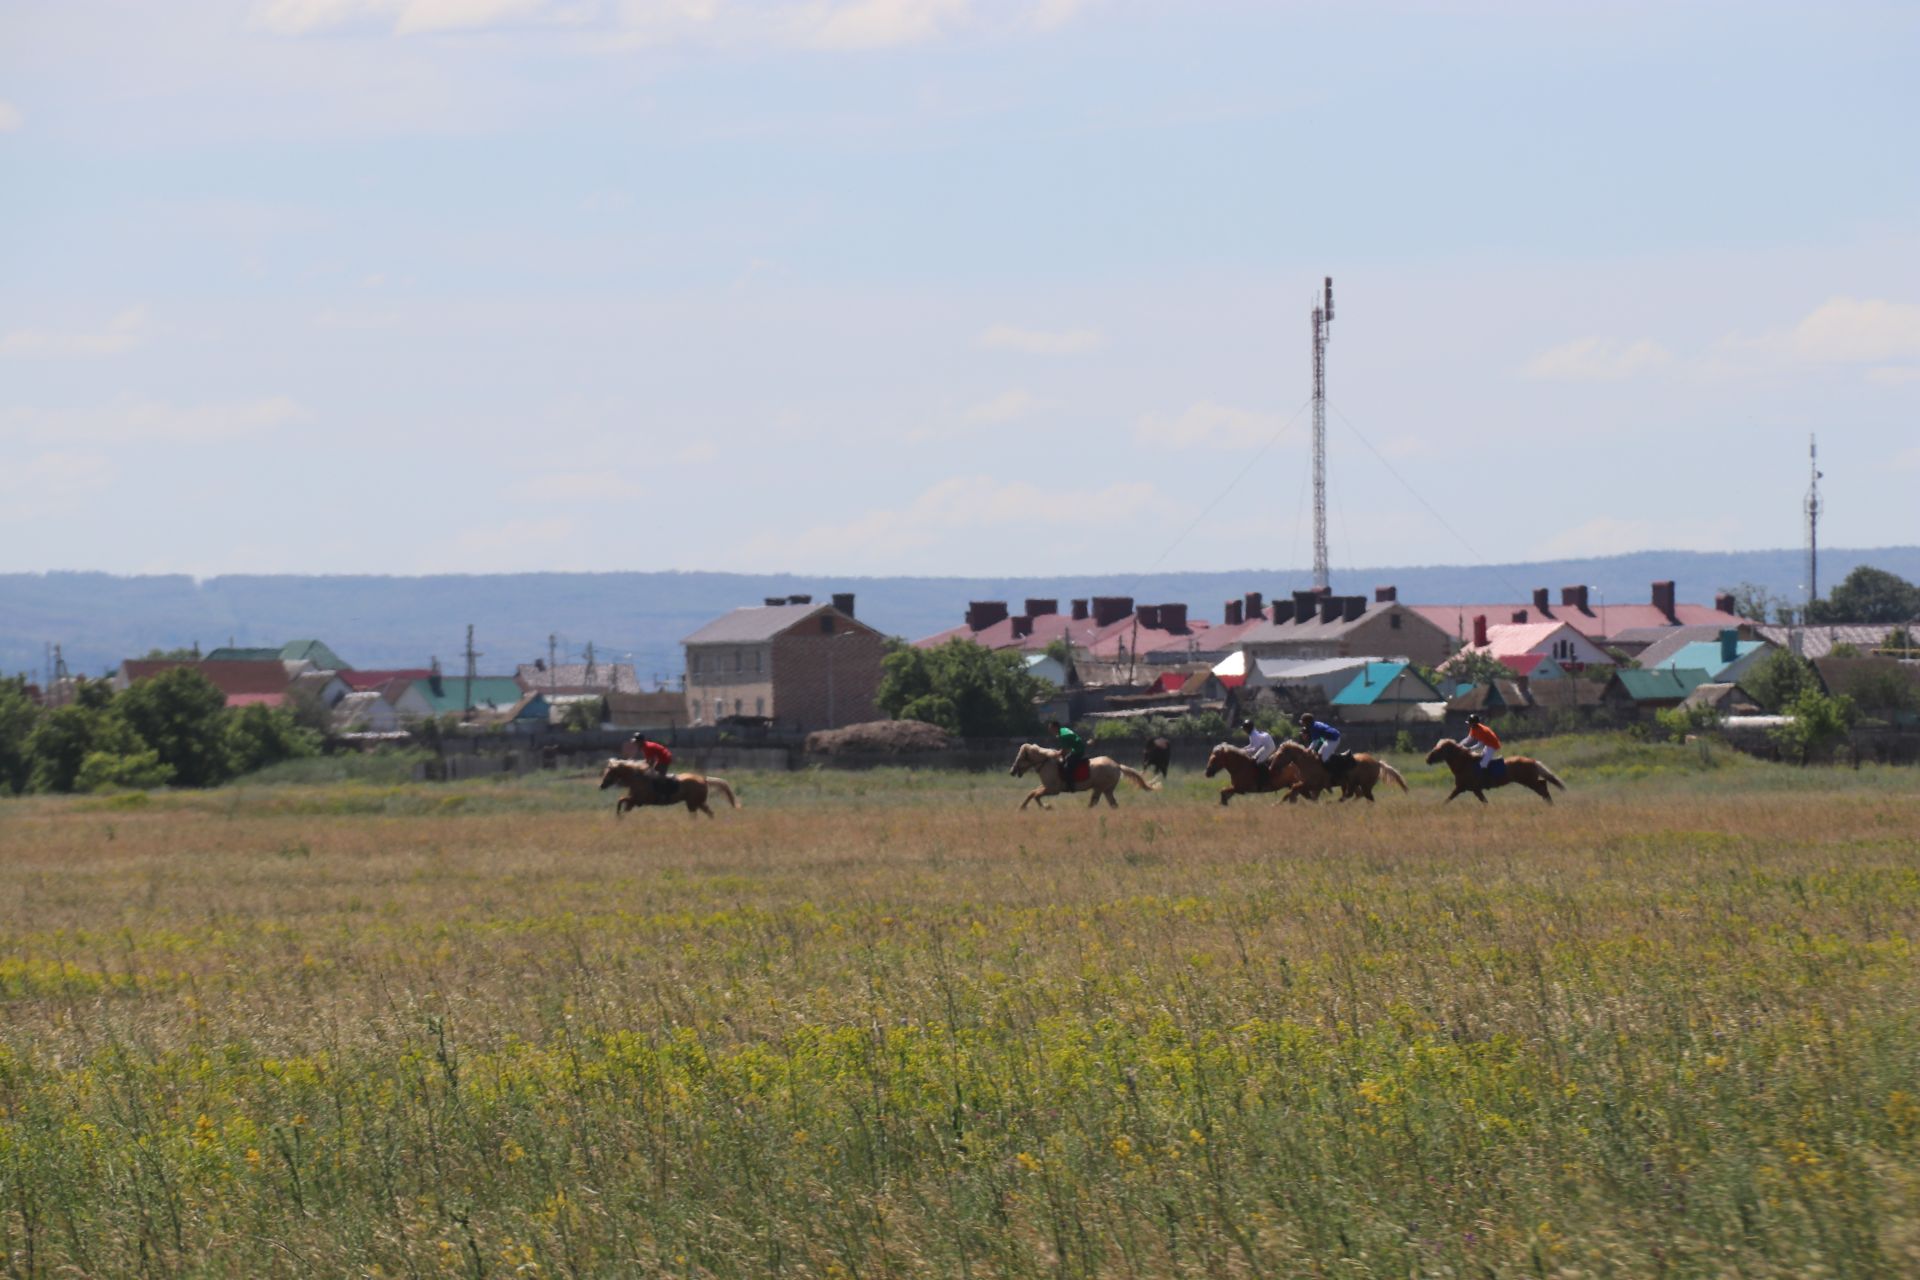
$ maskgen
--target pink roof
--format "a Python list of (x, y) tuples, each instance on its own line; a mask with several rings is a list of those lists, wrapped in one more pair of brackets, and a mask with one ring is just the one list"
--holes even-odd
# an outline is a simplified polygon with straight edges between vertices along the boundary
[(197, 671), (228, 696), (229, 705), (235, 705), (232, 700), (237, 695), (283, 695), (291, 682), (283, 663), (276, 661), (219, 660), (215, 661), (138, 660), (128, 659), (121, 665), (129, 683), (152, 677), (177, 667), (188, 667)]
[[(1133, 652), (1136, 642), (1136, 614), (1130, 614), (1100, 629), (1089, 619), (1073, 620), (1069, 614), (1054, 613), (1032, 618), (1032, 631), (1026, 636), (1014, 636), (1012, 616), (976, 632), (963, 625), (917, 641), (916, 647), (932, 647), (956, 638), (967, 639), (991, 649), (1044, 650), (1051, 642), (1065, 636), (1073, 646), (1105, 661), (1115, 656), (1124, 648)], [(1184, 647), (1190, 638), (1200, 639), (1211, 649), (1214, 633), (1206, 622), (1189, 618), (1185, 629), (1177, 632), (1140, 625), (1137, 630), (1138, 652), (1149, 653)]]
[(256, 705), (262, 705), (270, 707), (278, 707), (284, 705), (285, 694), (242, 693), (229, 695), (226, 699), (226, 704), (229, 708)]
[(1676, 604), (1673, 619), (1651, 603), (1594, 605), (1586, 613), (1573, 606), (1554, 605), (1543, 618), (1531, 603), (1408, 605), (1412, 610), (1447, 633), (1471, 639), (1475, 615), (1486, 615), (1492, 631), (1494, 625), (1513, 626), (1511, 616), (1525, 611), (1529, 624), (1548, 620), (1565, 623), (1595, 643), (1625, 630), (1683, 625), (1739, 627), (1747, 620), (1704, 605)]

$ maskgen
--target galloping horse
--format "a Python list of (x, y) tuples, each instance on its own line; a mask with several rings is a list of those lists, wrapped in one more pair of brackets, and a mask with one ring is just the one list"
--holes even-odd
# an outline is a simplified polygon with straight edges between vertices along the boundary
[(623, 816), (628, 809), (645, 806), (667, 806), (684, 802), (690, 817), (702, 811), (711, 819), (714, 815), (707, 802), (710, 790), (716, 790), (724, 795), (733, 808), (739, 809), (740, 805), (729, 784), (721, 778), (685, 773), (677, 775), (678, 791), (670, 797), (661, 798), (655, 788), (655, 773), (639, 761), (614, 758), (608, 760), (600, 782), (601, 791), (616, 785), (627, 786), (627, 793), (616, 801), (616, 817)]
[(1204, 774), (1211, 778), (1224, 768), (1228, 774), (1229, 785), (1220, 791), (1220, 803), (1225, 807), (1234, 795), (1286, 791), (1286, 801), (1297, 800), (1301, 781), (1299, 771), (1291, 763), (1275, 770), (1255, 760), (1245, 749), (1230, 743), (1220, 743), (1211, 749)]
[(1315, 752), (1299, 742), (1290, 739), (1279, 744), (1278, 753), (1298, 774), (1300, 781), (1298, 789), (1311, 797), (1320, 790), (1337, 786), (1341, 791), (1341, 802), (1358, 796), (1374, 803), (1373, 790), (1383, 776), (1393, 781), (1404, 793), (1408, 789), (1403, 777), (1393, 766), (1368, 753), (1355, 753), (1352, 764), (1336, 778)]
[(1565, 784), (1543, 762), (1523, 756), (1505, 757), (1504, 770), (1497, 778), (1488, 778), (1475, 757), (1465, 746), (1451, 739), (1440, 739), (1426, 758), (1428, 764), (1444, 760), (1453, 772), (1454, 787), (1444, 803), (1465, 792), (1472, 792), (1483, 804), (1488, 803), (1484, 791), (1511, 783), (1523, 785), (1551, 804), (1552, 797), (1548, 784), (1566, 791)]
[[(1064, 792), (1063, 752), (1027, 742), (1020, 747), (1010, 773), (1017, 778), (1032, 768), (1038, 775), (1042, 784), (1028, 794), (1020, 806), (1023, 811), (1028, 803), (1038, 802), (1041, 808), (1046, 809), (1043, 798)], [(1088, 807), (1095, 807), (1103, 795), (1111, 808), (1118, 808), (1114, 793), (1123, 776), (1147, 791), (1155, 790), (1154, 784), (1141, 773), (1106, 756), (1096, 756), (1088, 760), (1090, 771), (1086, 787), (1092, 794)]]
[(1157, 770), (1162, 780), (1166, 779), (1170, 765), (1172, 745), (1169, 739), (1163, 736), (1149, 739), (1144, 747), (1142, 769), (1143, 773)]

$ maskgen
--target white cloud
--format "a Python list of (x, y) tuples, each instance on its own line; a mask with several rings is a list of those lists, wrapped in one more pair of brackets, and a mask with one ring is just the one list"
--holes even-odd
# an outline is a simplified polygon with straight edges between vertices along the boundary
[(0, 99), (0, 133), (17, 132), (24, 124), (24, 115), (15, 105)]
[(1099, 348), (1104, 342), (1103, 336), (1096, 331), (1085, 329), (1054, 331), (1034, 330), (1005, 325), (995, 325), (982, 332), (976, 340), (978, 346), (990, 349), (1008, 350), (1035, 355), (1058, 355), (1082, 353)]
[(1739, 521), (1736, 517), (1658, 518), (1641, 519), (1601, 516), (1557, 532), (1533, 549), (1540, 558), (1599, 556), (1651, 550), (1719, 550), (1738, 545)]
[(1877, 364), (1920, 360), (1920, 305), (1878, 300), (1837, 297), (1820, 305), (1797, 325), (1792, 334), (1792, 349), (1801, 359), (1820, 363)]
[(1120, 482), (1098, 490), (1071, 491), (1019, 481), (1004, 483), (986, 475), (952, 477), (923, 491), (906, 507), (871, 510), (851, 521), (756, 537), (737, 550), (735, 560), (789, 566), (862, 564), (897, 563), (903, 554), (948, 548), (962, 535), (986, 532), (1024, 542), (1030, 529), (1035, 551), (1059, 549), (1042, 546), (1062, 529), (1080, 530), (1097, 519), (1103, 529), (1119, 526), (1160, 504), (1155, 487), (1145, 482)]
[(124, 400), (99, 409), (50, 411), (20, 409), (0, 410), (0, 443), (12, 438), (35, 438), (115, 444), (208, 444), (258, 435), (311, 416), (290, 397), (280, 396), (251, 401), (178, 406), (152, 401)]
[(1203, 401), (1193, 405), (1171, 421), (1151, 416), (1141, 419), (1135, 430), (1136, 441), (1144, 445), (1238, 449), (1258, 448), (1270, 442), (1284, 430), (1287, 423), (1280, 415), (1249, 410)]
[(1588, 337), (1566, 343), (1539, 354), (1525, 367), (1524, 374), (1531, 378), (1578, 380), (1619, 380), (1663, 367), (1671, 361), (1670, 353), (1650, 340), (1644, 339), (1630, 343), (1599, 337)]
[(63, 333), (38, 329), (11, 330), (0, 336), (0, 358), (51, 359), (119, 354), (135, 347), (145, 338), (146, 312), (144, 307), (135, 306), (124, 310), (114, 317), (100, 331), (85, 333)]
[(849, 3), (824, 6), (811, 26), (806, 43), (823, 49), (873, 49), (920, 43), (942, 34), (945, 29), (969, 16), (971, 0), (853, 0)]
[(114, 478), (114, 468), (109, 456), (95, 452), (48, 451), (0, 469), (0, 523), (16, 523), (37, 519), (58, 509), (60, 505), (108, 486)]
[(1030, 393), (1021, 389), (1013, 389), (976, 404), (965, 410), (962, 416), (966, 422), (982, 424), (1001, 424), (1026, 416), (1039, 406), (1039, 400)]
[(1039, 0), (1032, 15), (1033, 25), (1044, 30), (1051, 30), (1065, 25), (1090, 5), (1088, 0)]
[(569, 22), (581, 15), (579, 10), (547, 0), (264, 0), (253, 8), (252, 25), (282, 35), (303, 35), (361, 26), (390, 29), (394, 34), (408, 35), (471, 30), (533, 22)]
[(1892, 386), (1900, 386), (1920, 380), (1920, 365), (1908, 366), (1882, 366), (1869, 369), (1866, 376), (1869, 381), (1879, 385)]
[(516, 490), (537, 501), (590, 501), (635, 499), (646, 496), (646, 490), (628, 478), (610, 471), (586, 471), (580, 472), (550, 473), (532, 478), (523, 487), (513, 486)]
[(701, 465), (716, 461), (719, 456), (719, 448), (710, 440), (695, 440), (685, 444), (673, 454), (673, 458), (676, 463), (682, 465)]

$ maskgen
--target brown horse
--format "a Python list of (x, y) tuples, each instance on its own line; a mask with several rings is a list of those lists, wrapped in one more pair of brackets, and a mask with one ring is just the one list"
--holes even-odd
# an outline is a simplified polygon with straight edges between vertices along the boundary
[(1339, 787), (1342, 801), (1358, 797), (1374, 803), (1373, 790), (1383, 777), (1392, 780), (1404, 792), (1408, 790), (1403, 776), (1390, 764), (1368, 753), (1354, 753), (1352, 765), (1336, 778), (1313, 750), (1298, 742), (1290, 739), (1279, 744), (1278, 756), (1299, 774), (1301, 790), (1316, 793), (1321, 789)]
[[(1230, 743), (1219, 743), (1210, 752), (1205, 771), (1205, 777), (1213, 777), (1224, 768), (1230, 782), (1220, 793), (1220, 803), (1225, 807), (1235, 794), (1258, 794), (1286, 790), (1285, 800), (1295, 801), (1300, 793), (1301, 776), (1293, 766), (1285, 765), (1276, 769), (1254, 759), (1245, 749)], [(1317, 798), (1317, 791), (1308, 795), (1309, 799)]]
[[(1039, 776), (1041, 784), (1028, 794), (1020, 806), (1023, 811), (1028, 803), (1038, 803), (1042, 810), (1046, 808), (1043, 797), (1061, 794), (1064, 790), (1063, 751), (1029, 743), (1021, 745), (1010, 773), (1017, 778), (1031, 768)], [(1090, 773), (1085, 788), (1092, 793), (1088, 807), (1095, 807), (1103, 796), (1111, 808), (1118, 808), (1114, 793), (1123, 776), (1147, 791), (1155, 790), (1154, 784), (1141, 773), (1106, 756), (1089, 758)]]
[(1171, 760), (1172, 745), (1169, 739), (1163, 736), (1149, 739), (1145, 745), (1143, 756), (1142, 773), (1157, 771), (1163, 781), (1166, 779)]
[(674, 776), (679, 788), (670, 796), (662, 797), (656, 786), (657, 779), (653, 770), (639, 761), (611, 757), (607, 763), (600, 782), (601, 791), (618, 784), (627, 787), (627, 793), (616, 801), (616, 817), (623, 816), (629, 809), (647, 806), (667, 806), (684, 802), (690, 817), (703, 812), (711, 819), (714, 815), (707, 802), (710, 791), (715, 790), (723, 794), (734, 809), (741, 808), (729, 784), (721, 778), (685, 773)]
[(1483, 804), (1488, 803), (1484, 791), (1515, 782), (1526, 787), (1551, 804), (1552, 797), (1548, 784), (1566, 791), (1565, 784), (1541, 761), (1521, 756), (1505, 757), (1505, 772), (1497, 779), (1488, 779), (1471, 750), (1451, 739), (1440, 739), (1426, 758), (1428, 765), (1444, 760), (1453, 772), (1454, 787), (1444, 803), (1465, 792), (1472, 792)]

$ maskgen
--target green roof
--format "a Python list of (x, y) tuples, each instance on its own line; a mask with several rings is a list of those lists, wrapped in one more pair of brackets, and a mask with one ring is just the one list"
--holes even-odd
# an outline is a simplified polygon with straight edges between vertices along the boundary
[[(478, 710), (505, 710), (519, 703), (525, 694), (513, 677), (475, 677), (471, 683), (471, 705)], [(414, 680), (412, 687), (432, 706), (432, 715), (461, 714), (467, 709), (467, 682), (464, 676), (442, 676), (440, 693), (436, 694), (431, 679)], [(521, 713), (521, 718), (546, 718), (547, 710), (544, 696), (536, 696)]]
[(1682, 700), (1698, 686), (1709, 681), (1708, 673), (1698, 668), (1681, 669), (1663, 667), (1655, 669), (1620, 669), (1614, 675), (1633, 701)]
[(205, 661), (247, 661), (262, 662), (282, 660), (280, 648), (248, 647), (218, 647), (205, 654)]
[(289, 641), (279, 652), (279, 658), (288, 661), (310, 661), (319, 670), (352, 670), (351, 665), (343, 660), (322, 641), (315, 639)]
[(1334, 706), (1368, 706), (1382, 701), (1393, 702), (1443, 701), (1441, 693), (1411, 671), (1407, 662), (1370, 662), (1330, 700)]

